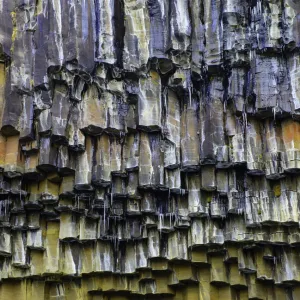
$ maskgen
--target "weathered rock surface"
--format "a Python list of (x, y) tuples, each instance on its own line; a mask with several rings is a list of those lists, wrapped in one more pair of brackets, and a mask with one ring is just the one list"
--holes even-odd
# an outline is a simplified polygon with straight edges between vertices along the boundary
[(271, 300), (300, 299), (300, 210), (300, 5), (297, 0), (51, 0), (0, 0), (0, 300), (76, 300), (174, 299), (178, 300), (253, 299)]

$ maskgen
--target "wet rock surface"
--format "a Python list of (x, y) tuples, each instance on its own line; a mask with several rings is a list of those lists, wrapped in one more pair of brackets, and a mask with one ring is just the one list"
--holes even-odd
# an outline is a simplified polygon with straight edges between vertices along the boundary
[(0, 300), (57, 299), (76, 300), (174, 299), (178, 300), (237, 299), (300, 299), (300, 231), (299, 226), (300, 176), (300, 6), (296, 0), (173, 0), (68, 0), (1, 0), (0, 8)]

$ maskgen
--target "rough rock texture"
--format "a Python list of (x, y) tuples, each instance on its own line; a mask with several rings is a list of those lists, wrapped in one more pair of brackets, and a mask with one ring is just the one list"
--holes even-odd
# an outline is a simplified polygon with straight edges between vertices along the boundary
[(0, 300), (102, 300), (157, 299), (194, 300), (234, 299), (300, 300), (300, 205), (300, 3), (295, 0), (0, 0)]

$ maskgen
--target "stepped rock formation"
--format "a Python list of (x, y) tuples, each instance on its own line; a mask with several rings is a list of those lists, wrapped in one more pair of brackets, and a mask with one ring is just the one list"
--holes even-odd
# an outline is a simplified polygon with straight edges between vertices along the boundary
[(0, 300), (96, 300), (163, 299), (185, 300), (248, 299), (281, 300), (300, 300), (300, 56), (300, 4), (297, 0), (0, 0)]

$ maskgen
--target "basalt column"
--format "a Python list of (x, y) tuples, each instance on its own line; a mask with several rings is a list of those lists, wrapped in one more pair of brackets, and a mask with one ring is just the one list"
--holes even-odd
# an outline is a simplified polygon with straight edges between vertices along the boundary
[(296, 0), (0, 0), (0, 300), (142, 300), (146, 299), (189, 300), (300, 300), (300, 3)]

